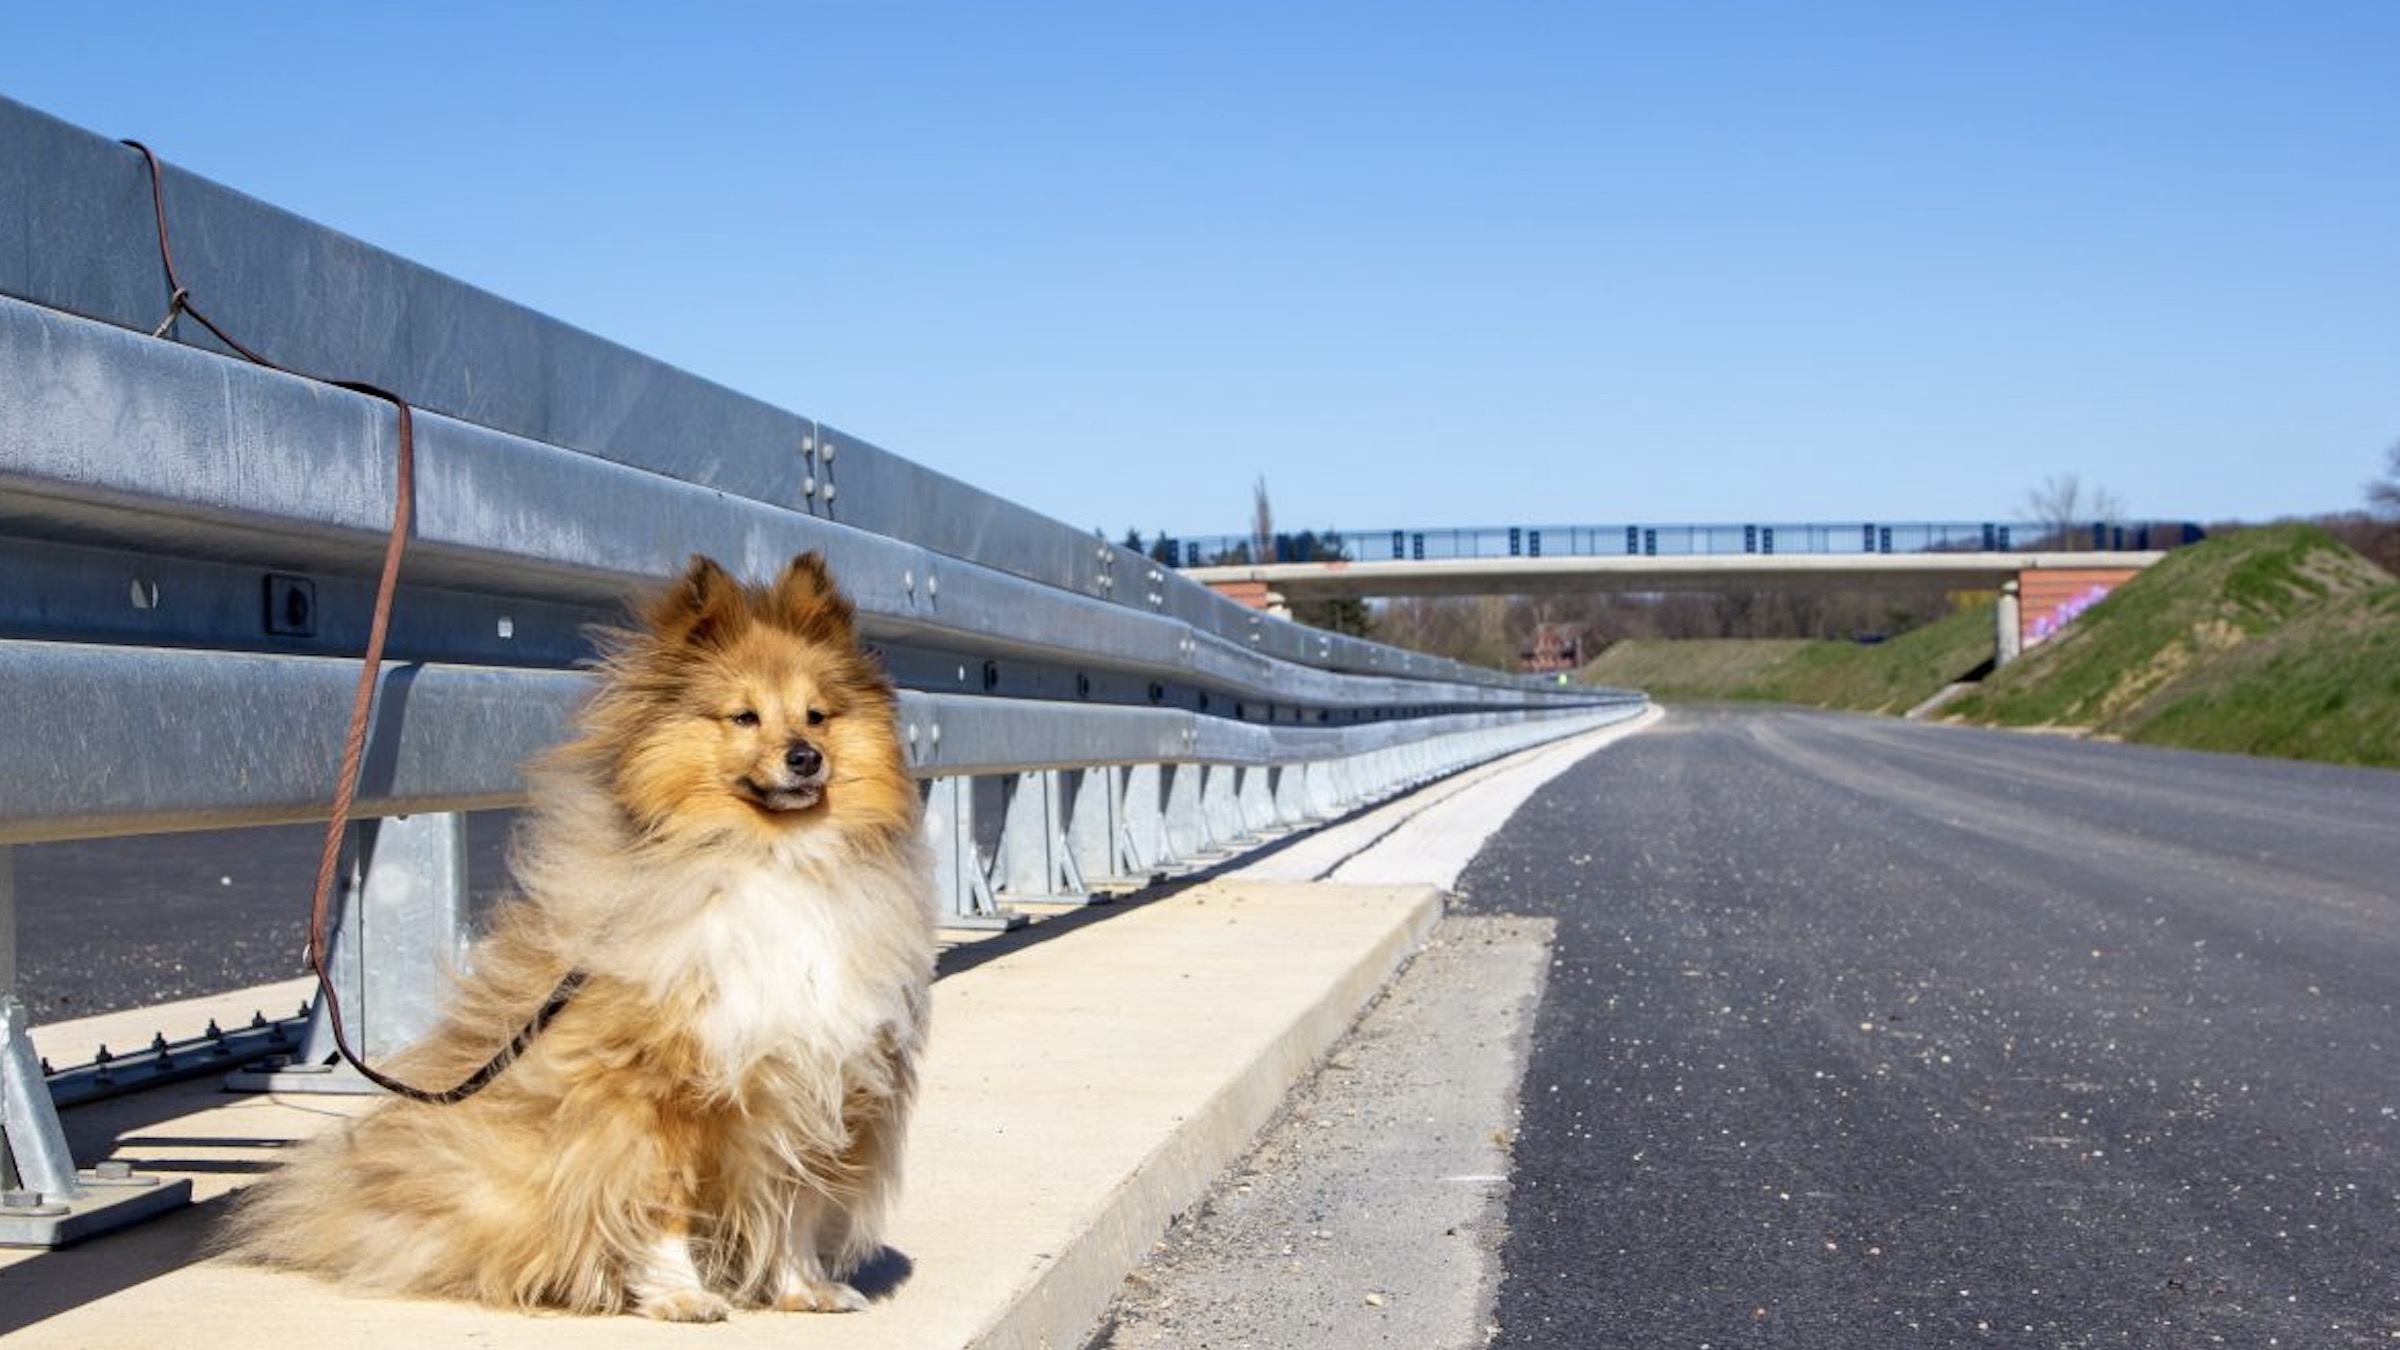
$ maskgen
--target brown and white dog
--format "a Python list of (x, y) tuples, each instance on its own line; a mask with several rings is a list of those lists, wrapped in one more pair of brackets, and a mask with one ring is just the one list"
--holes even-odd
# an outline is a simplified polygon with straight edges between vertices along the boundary
[(428, 1087), (460, 1082), (510, 1041), (571, 969), (585, 974), (573, 998), (496, 1082), (455, 1105), (387, 1099), (344, 1129), (312, 1141), (243, 1196), (227, 1236), (241, 1258), (328, 1275), (357, 1288), (683, 1321), (719, 1320), (736, 1306), (843, 1312), (867, 1305), (847, 1279), (880, 1250), (927, 1029), (934, 949), (932, 892), (917, 791), (898, 740), (894, 688), (858, 642), (852, 609), (814, 553), (797, 557), (770, 587), (743, 586), (706, 558), (641, 609), (634, 629), (605, 634), (598, 689), (581, 716), (581, 734), (530, 770), (532, 804), (513, 857), (518, 889), (466, 957), (446, 1020), (387, 1067), (397, 1076)]

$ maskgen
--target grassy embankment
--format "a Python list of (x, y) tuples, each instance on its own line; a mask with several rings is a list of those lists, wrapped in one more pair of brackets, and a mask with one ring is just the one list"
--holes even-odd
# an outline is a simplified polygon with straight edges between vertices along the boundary
[[(2293, 524), (2239, 531), (2175, 552), (2087, 612), (2069, 628), (1939, 711), (1943, 718), (2002, 726), (2061, 728), (2144, 743), (2400, 768), (2400, 583), (2314, 526)], [(1992, 613), (1983, 607), (1874, 646), (1839, 643), (1623, 643), (1586, 669), (1589, 680), (1647, 688), (1663, 701), (1752, 699), (1881, 712), (1905, 712), (1990, 656)]]
[(1992, 607), (1985, 604), (1877, 644), (1802, 640), (1631, 640), (1610, 646), (1582, 675), (1595, 683), (1641, 688), (1662, 702), (1754, 700), (1897, 714), (1908, 710), (1991, 659), (1994, 644)]

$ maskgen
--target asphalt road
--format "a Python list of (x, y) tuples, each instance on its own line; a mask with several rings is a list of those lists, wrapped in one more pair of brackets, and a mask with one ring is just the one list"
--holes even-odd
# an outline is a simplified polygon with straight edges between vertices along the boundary
[[(307, 973), (305, 955), (307, 924), (323, 838), (322, 825), (297, 825), (15, 846), (12, 852), (18, 894), (19, 994), (36, 1025), (280, 981)], [(468, 817), (469, 878), (478, 905), (506, 886), (505, 855), (512, 814), (492, 811)], [(287, 1015), (292, 1009), (268, 1009), (269, 1016)]]
[(2400, 776), (1814, 714), (1693, 711), (1585, 761), (1542, 791), (1490, 841), (1459, 882), (1468, 909), (1556, 918), (1556, 944), (1522, 1093), (1496, 1343), (1520, 1347), (2395, 1346), (2400, 1334)]

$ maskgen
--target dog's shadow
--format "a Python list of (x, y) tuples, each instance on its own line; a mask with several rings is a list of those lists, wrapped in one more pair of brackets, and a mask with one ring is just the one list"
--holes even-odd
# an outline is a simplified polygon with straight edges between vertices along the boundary
[(850, 1285), (872, 1301), (881, 1302), (895, 1295), (914, 1273), (914, 1263), (910, 1257), (894, 1248), (885, 1247), (853, 1271), (849, 1278)]

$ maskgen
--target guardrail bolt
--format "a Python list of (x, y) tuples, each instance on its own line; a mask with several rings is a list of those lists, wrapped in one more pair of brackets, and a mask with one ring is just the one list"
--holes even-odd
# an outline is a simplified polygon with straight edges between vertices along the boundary
[(47, 1202), (42, 1192), (29, 1189), (11, 1189), (0, 1192), (0, 1212), (20, 1213), (32, 1217), (54, 1217), (69, 1213), (68, 1206)]

